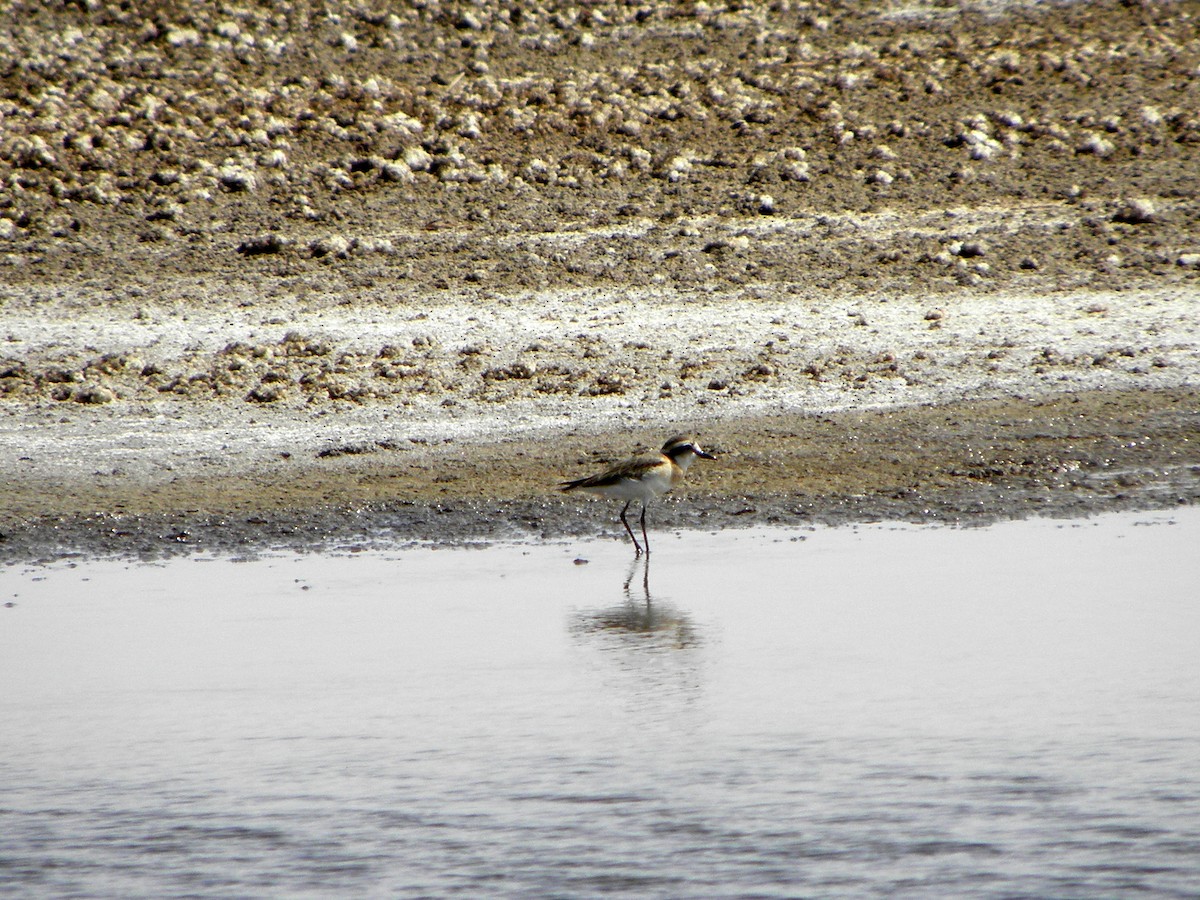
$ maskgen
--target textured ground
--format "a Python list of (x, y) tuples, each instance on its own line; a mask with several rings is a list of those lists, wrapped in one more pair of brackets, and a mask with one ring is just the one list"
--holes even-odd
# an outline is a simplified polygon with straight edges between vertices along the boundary
[(7, 4), (0, 17), (0, 523), (12, 559), (76, 548), (148, 552), (166, 545), (238, 546), (375, 535), (457, 539), (523, 532), (558, 534), (608, 525), (610, 510), (555, 498), (554, 481), (682, 429), (726, 452), (696, 476), (687, 503), (662, 510), (663, 524), (929, 515), (965, 518), (1196, 499), (1200, 365), (1200, 32), (1193, 3), (982, 4), (668, 3), (562, 5), (255, 3), (197, 8), (96, 2)]

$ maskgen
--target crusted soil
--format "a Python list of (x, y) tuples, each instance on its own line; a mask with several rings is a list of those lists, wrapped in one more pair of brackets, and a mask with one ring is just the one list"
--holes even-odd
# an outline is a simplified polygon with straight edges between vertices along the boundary
[(1200, 29), (1191, 3), (968, 4), (666, 3), (364, 5), (360, 3), (126, 4), (7, 3), (0, 19), (0, 547), (11, 560), (68, 552), (157, 552), (164, 547), (247, 547), (389, 538), (457, 540), (606, 528), (611, 510), (554, 496), (554, 481), (680, 429), (723, 450), (722, 461), (695, 472), (686, 503), (662, 508), (662, 525), (932, 516), (959, 520), (1195, 500), (1200, 336)]

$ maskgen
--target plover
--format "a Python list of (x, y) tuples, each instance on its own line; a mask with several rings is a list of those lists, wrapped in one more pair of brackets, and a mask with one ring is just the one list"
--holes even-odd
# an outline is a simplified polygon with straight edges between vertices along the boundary
[(667, 441), (659, 454), (636, 457), (623, 461), (598, 474), (564, 482), (560, 486), (562, 491), (580, 490), (606, 497), (625, 500), (620, 518), (635, 547), (636, 555), (641, 555), (643, 548), (638, 542), (626, 517), (627, 512), (633, 500), (640, 500), (642, 504), (640, 522), (646, 554), (650, 551), (646, 529), (646, 505), (648, 501), (669, 491), (682, 481), (689, 466), (696, 458), (715, 459), (713, 455), (704, 451), (694, 442), (682, 436), (674, 436)]

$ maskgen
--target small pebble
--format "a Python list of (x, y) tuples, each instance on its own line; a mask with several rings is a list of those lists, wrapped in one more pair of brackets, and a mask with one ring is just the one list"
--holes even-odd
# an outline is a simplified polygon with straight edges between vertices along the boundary
[(1130, 224), (1147, 224), (1155, 222), (1157, 218), (1157, 211), (1153, 202), (1145, 198), (1138, 198), (1127, 201), (1113, 218), (1117, 221)]

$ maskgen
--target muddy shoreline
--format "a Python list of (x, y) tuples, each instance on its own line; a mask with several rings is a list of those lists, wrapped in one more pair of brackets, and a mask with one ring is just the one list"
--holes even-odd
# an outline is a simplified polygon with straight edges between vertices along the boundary
[(1197, 502), (1200, 337), (1200, 38), (1187, 3), (689, 4), (670, 2), (481, 6), (447, 0), (378, 11), (350, 2), (145, 8), (104, 1), (86, 4), (11, 3), (0, 19), (0, 285), (0, 559), (10, 563), (83, 554), (243, 553), (408, 541), (442, 543), (616, 532), (614, 509), (558, 496), (553, 484), (685, 430), (722, 454), (653, 514), (659, 529), (895, 519), (963, 522)]
[[(1200, 502), (1200, 392), (1179, 391), (1089, 392), (1026, 400), (1014, 399), (819, 415), (774, 415), (709, 422), (699, 432), (720, 459), (695, 468), (679, 496), (653, 506), (650, 522), (660, 535), (676, 529), (719, 529), (761, 524), (797, 526), (895, 520), (973, 525), (1029, 516), (1081, 516), (1114, 509), (1160, 508)], [(636, 450), (628, 433), (563, 434), (552, 440), (498, 440), (420, 450), (364, 447), (212, 477), (182, 478), (158, 487), (126, 483), (80, 491), (78, 483), (30, 485), (29, 514), (8, 519), (0, 547), (8, 563), (97, 555), (149, 559), (183, 553), (250, 555), (281, 549), (317, 551), (417, 543), (446, 547), (499, 540), (558, 540), (603, 534), (622, 540), (613, 504), (564, 497), (553, 490), (558, 478), (591, 470), (613, 459), (606, 449)]]

